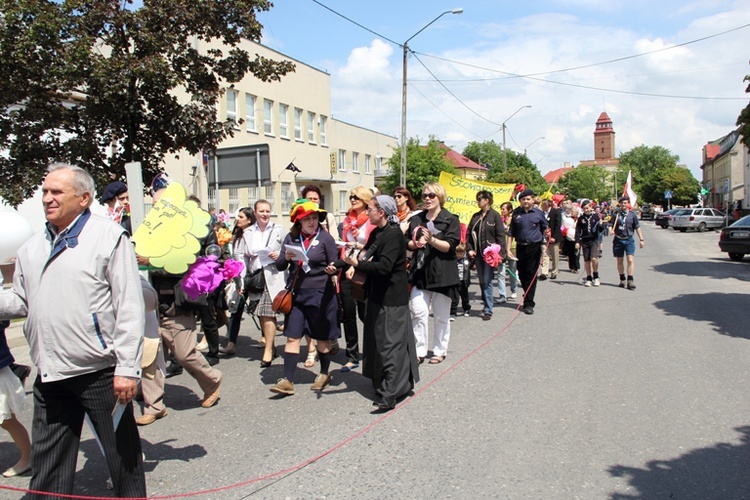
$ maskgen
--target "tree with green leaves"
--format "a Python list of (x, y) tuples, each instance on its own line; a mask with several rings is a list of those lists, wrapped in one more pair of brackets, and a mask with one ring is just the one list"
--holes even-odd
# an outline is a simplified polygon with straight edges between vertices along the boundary
[(466, 157), (488, 168), (486, 180), (490, 182), (509, 184), (524, 184), (540, 193), (546, 191), (548, 187), (537, 167), (524, 155), (511, 150), (507, 150), (507, 171), (504, 171), (504, 159), (502, 146), (492, 141), (486, 141), (481, 143), (475, 142), (469, 143), (462, 153)]
[(641, 202), (659, 203), (663, 196), (663, 191), (659, 192), (659, 186), (664, 175), (667, 171), (676, 167), (679, 161), (679, 156), (671, 153), (668, 149), (661, 146), (650, 146), (641, 145), (618, 155), (619, 165), (616, 177), (617, 183), (617, 192), (621, 193), (629, 171), (632, 172), (633, 189)]
[(600, 201), (606, 201), (611, 198), (612, 192), (609, 187), (609, 180), (611, 176), (606, 169), (600, 166), (595, 165), (593, 166), (579, 166), (570, 171), (566, 172), (558, 182), (555, 188), (555, 191), (564, 193), (573, 199), (585, 198)]
[[(295, 68), (291, 62), (265, 59), (240, 48), (242, 38), (259, 42), (262, 28), (255, 14), (273, 7), (268, 0), (151, 0), (134, 9), (131, 0), (66, 1), (0, 0), (0, 61), (4, 74), (0, 82), (0, 105), (5, 111), (0, 118), (0, 148), (7, 153), (0, 157), (0, 195), (14, 207), (33, 194), (44, 177), (47, 164), (57, 161), (70, 162), (89, 169), (100, 188), (115, 179), (124, 179), (124, 163), (142, 161), (146, 183), (158, 173), (164, 156), (184, 150), (191, 154), (211, 149), (233, 133), (233, 123), (217, 121), (217, 103), (226, 85), (239, 81), (249, 73), (264, 82), (276, 81)], [(179, 100), (174, 91), (184, 89), (189, 99)], [(207, 50), (210, 41), (217, 44)]]
[[(697, 196), (701, 188), (699, 182), (687, 168), (673, 167), (662, 172), (659, 182), (655, 188), (659, 197), (652, 202), (665, 206), (672, 205), (687, 205), (697, 203)], [(673, 198), (669, 201), (663, 197), (666, 190), (673, 192)]]
[[(430, 136), (428, 143), (423, 146), (418, 138), (410, 138), (407, 144), (406, 157), (406, 187), (417, 200), (426, 182), (438, 182), (441, 171), (458, 175), (459, 171), (446, 158), (447, 150), (436, 137)], [(393, 149), (393, 156), (387, 161), (392, 170), (381, 187), (382, 191), (390, 194), (400, 183), (400, 165), (401, 151), (400, 146)]]
[[(741, 112), (738, 118), (736, 123), (739, 127), (739, 131), (741, 135), (743, 144), (750, 149), (750, 102)], [(750, 94), (750, 75), (746, 75), (743, 81), (749, 82), (745, 92)]]

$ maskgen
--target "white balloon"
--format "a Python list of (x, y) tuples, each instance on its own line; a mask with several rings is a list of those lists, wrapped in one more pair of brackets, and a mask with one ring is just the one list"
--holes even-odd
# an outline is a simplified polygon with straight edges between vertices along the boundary
[(0, 212), (0, 265), (14, 263), (18, 249), (33, 235), (33, 231), (26, 219), (17, 212), (13, 211)]

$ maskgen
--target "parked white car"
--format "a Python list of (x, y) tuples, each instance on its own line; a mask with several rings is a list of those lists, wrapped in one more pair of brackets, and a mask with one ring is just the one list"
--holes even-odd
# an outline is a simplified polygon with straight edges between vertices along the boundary
[(709, 208), (693, 208), (683, 210), (674, 215), (672, 221), (671, 226), (676, 230), (684, 232), (688, 229), (695, 229), (699, 232), (721, 228), (725, 225), (725, 214), (717, 209)]

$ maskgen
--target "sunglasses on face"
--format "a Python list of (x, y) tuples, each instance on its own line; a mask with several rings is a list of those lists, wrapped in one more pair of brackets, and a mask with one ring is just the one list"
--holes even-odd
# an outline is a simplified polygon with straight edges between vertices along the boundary
[(438, 196), (434, 193), (423, 193), (422, 196), (423, 199), (429, 199), (431, 200), (436, 198)]
[(354, 195), (350, 195), (349, 198), (350, 201), (358, 201), (361, 199), (358, 196)]
[(405, 197), (404, 196), (400, 194), (398, 194), (394, 195), (395, 200), (396, 199), (400, 199)]

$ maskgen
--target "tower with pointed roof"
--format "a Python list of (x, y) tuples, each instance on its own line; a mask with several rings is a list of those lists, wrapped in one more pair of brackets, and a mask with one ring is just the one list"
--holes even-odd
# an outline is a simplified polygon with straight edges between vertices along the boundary
[(606, 112), (602, 112), (597, 120), (594, 135), (595, 154), (594, 156), (595, 160), (610, 160), (614, 158), (615, 150), (615, 132), (613, 128), (612, 121), (609, 117)]

